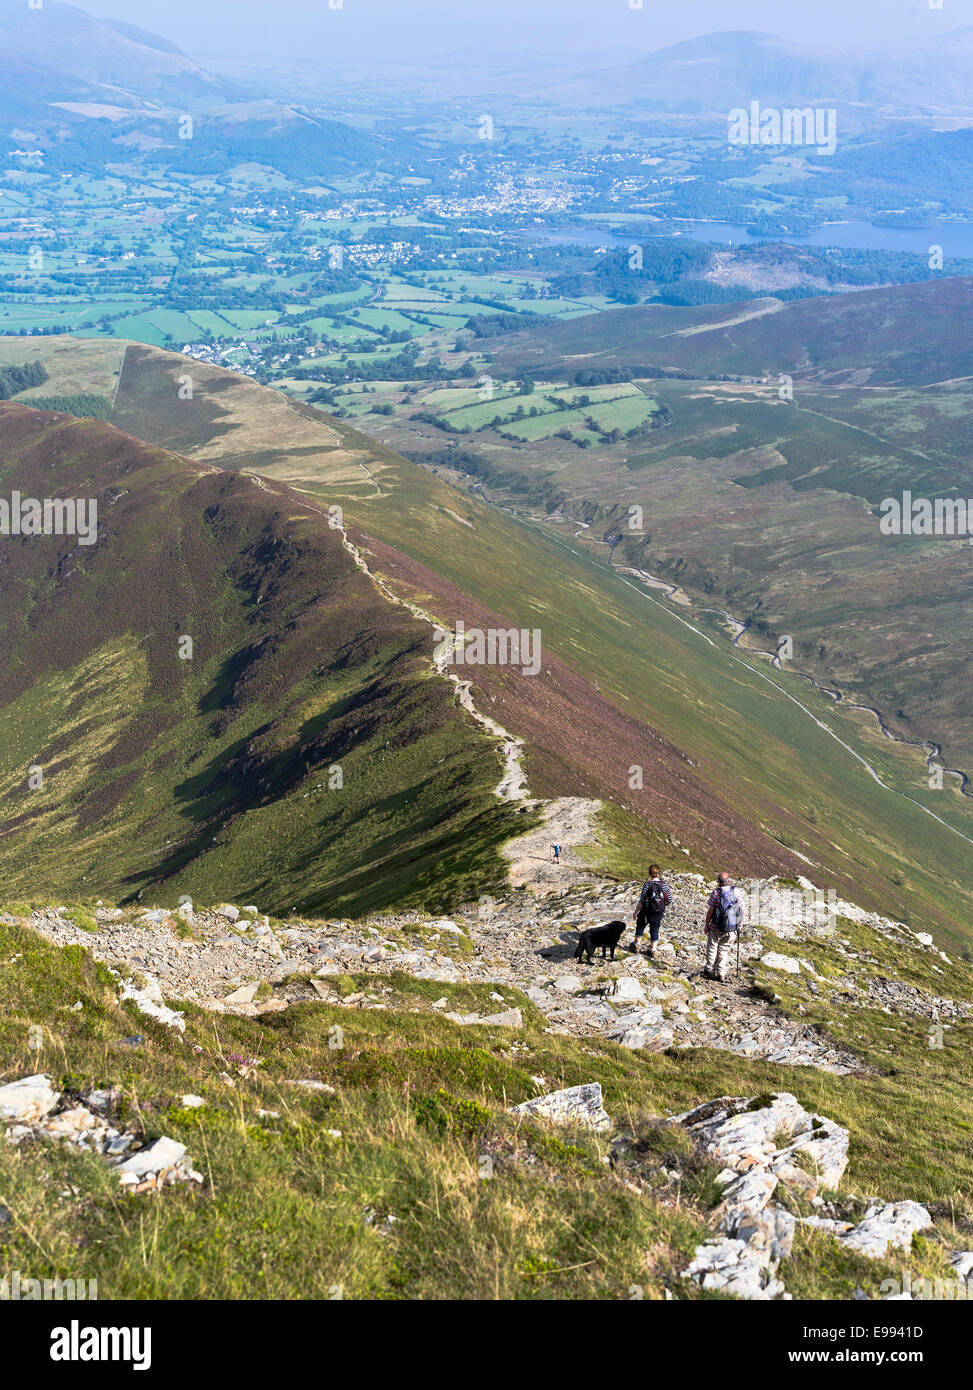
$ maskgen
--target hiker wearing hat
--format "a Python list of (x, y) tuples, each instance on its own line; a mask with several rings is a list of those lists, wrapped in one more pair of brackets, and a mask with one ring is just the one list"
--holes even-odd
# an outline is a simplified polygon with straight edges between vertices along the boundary
[(746, 909), (743, 894), (733, 883), (731, 876), (722, 871), (718, 876), (715, 888), (709, 898), (705, 924), (706, 934), (706, 963), (703, 973), (705, 978), (725, 983), (733, 942), (739, 942), (739, 933), (746, 918)]

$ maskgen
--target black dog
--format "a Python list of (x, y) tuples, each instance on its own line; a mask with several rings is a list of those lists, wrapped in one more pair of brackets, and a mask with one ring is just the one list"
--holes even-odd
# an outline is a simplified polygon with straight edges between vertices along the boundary
[(597, 927), (587, 929), (580, 936), (574, 958), (580, 960), (583, 954), (587, 954), (587, 963), (591, 963), (596, 950), (600, 947), (603, 960), (607, 949), (610, 950), (611, 960), (614, 961), (616, 948), (625, 930), (625, 922), (616, 920)]

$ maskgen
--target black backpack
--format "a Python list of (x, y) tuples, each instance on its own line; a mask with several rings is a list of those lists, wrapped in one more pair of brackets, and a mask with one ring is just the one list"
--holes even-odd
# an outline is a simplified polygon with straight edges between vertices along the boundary
[(664, 884), (658, 880), (652, 880), (647, 884), (644, 902), (644, 908), (648, 916), (662, 915), (666, 906), (666, 892)]

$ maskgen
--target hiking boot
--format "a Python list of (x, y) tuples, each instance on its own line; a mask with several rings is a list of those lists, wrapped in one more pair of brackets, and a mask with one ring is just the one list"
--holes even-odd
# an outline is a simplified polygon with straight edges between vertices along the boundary
[(648, 950), (647, 954), (649, 959), (654, 960), (656, 957), (656, 943), (651, 943)]
[(628, 953), (640, 954), (640, 946), (637, 940), (627, 947)]

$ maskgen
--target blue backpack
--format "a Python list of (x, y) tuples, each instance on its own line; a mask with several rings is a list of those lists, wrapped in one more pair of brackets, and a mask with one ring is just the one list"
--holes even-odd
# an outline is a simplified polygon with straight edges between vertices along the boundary
[(725, 895), (729, 893), (735, 893), (733, 889), (723, 887), (718, 890), (718, 897), (713, 909), (713, 914), (711, 920), (710, 929), (723, 933), (731, 931), (738, 931), (740, 926), (736, 898), (728, 901)]

